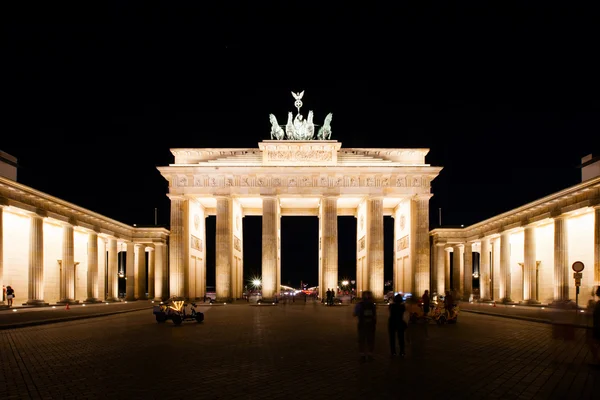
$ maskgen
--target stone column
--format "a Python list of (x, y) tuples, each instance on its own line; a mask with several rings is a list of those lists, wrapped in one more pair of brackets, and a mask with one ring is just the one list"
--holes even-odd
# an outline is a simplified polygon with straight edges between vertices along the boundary
[(502, 302), (512, 302), (511, 295), (511, 282), (510, 259), (510, 233), (506, 231), (503, 231), (500, 236), (500, 285), (499, 287), (500, 291), (499, 296)]
[(446, 253), (444, 247), (445, 243), (437, 243), (435, 246), (435, 259), (436, 257), (434, 268), (438, 269), (437, 270), (437, 277), (435, 287), (438, 295), (445, 295), (445, 265)]
[(154, 301), (160, 301), (166, 298), (165, 294), (167, 291), (167, 279), (168, 274), (166, 269), (167, 265), (164, 261), (165, 257), (166, 246), (162, 243), (155, 243), (155, 270), (154, 268), (155, 276), (155, 294)]
[(175, 296), (184, 296), (184, 285), (185, 257), (184, 224), (184, 208), (186, 204), (186, 200), (179, 197), (171, 197), (171, 216), (170, 221), (171, 229), (169, 239), (170, 246), (169, 257), (169, 293), (164, 297)]
[(565, 302), (569, 300), (569, 274), (568, 249), (567, 220), (565, 216), (559, 216), (554, 219), (554, 301), (559, 302)]
[(524, 302), (536, 304), (538, 303), (536, 296), (536, 271), (537, 267), (536, 262), (536, 251), (535, 230), (535, 226), (529, 225), (524, 228), (524, 256), (523, 279), (523, 298)]
[(415, 286), (416, 292), (420, 297), (425, 291), (430, 289), (430, 257), (429, 234), (429, 200), (432, 195), (420, 195), (413, 201), (415, 204), (416, 217), (415, 231), (415, 244), (416, 258), (414, 272), (415, 270)]
[(461, 264), (462, 260), (461, 249), (461, 245), (454, 245), (453, 248), (452, 287), (455, 300), (461, 299), (463, 290), (461, 276)]
[[(43, 298), (44, 294), (44, 264), (43, 266), (44, 254), (43, 250), (44, 248), (43, 220), (42, 215), (36, 214), (31, 216), (30, 225), (29, 252), (29, 266), (28, 297), (27, 304), (32, 305), (45, 305)], [(64, 269), (64, 260), (63, 267)]]
[(263, 299), (270, 301), (277, 295), (276, 290), (277, 284), (276, 280), (277, 274), (277, 257), (278, 253), (277, 244), (277, 239), (278, 235), (277, 228), (278, 225), (277, 220), (279, 218), (278, 211), (278, 199), (273, 196), (262, 196), (263, 207), (262, 222), (262, 295)]
[(490, 242), (489, 238), (481, 238), (481, 246), (480, 269), (480, 299), (483, 301), (488, 301), (492, 299), (491, 290), (491, 284), (490, 286), (491, 278), (490, 251)]
[(136, 278), (137, 288), (137, 299), (142, 300), (147, 300), (147, 294), (146, 279), (147, 275), (146, 270), (146, 259), (145, 244), (137, 244), (135, 245), (137, 252), (137, 272), (138, 274)]
[(444, 247), (444, 273), (445, 291), (450, 291), (452, 287), (451, 282), (451, 269), (450, 271), (451, 258), (453, 254), (450, 250), (452, 247), (450, 246), (448, 247)]
[(118, 301), (118, 260), (117, 239), (111, 236), (108, 240), (108, 273), (107, 280), (108, 284), (107, 297), (106, 301)]
[(232, 267), (233, 245), (233, 220), (232, 199), (226, 196), (217, 197), (216, 232), (216, 299), (220, 302), (228, 302), (232, 300), (232, 289), (231, 285), (232, 279), (231, 275)]
[(136, 299), (135, 270), (135, 247), (133, 242), (127, 242), (126, 245), (125, 267), (126, 271), (126, 295), (125, 300), (129, 301), (133, 301)]
[(596, 206), (594, 209), (594, 279), (595, 285), (600, 285), (600, 206)]
[(468, 301), (472, 293), (473, 268), (472, 243), (466, 243), (464, 247), (464, 264), (463, 287), (463, 300)]
[(147, 298), (151, 300), (155, 298), (155, 252), (154, 248), (150, 248), (148, 254), (148, 278), (147, 282), (148, 286), (148, 296)]
[(75, 290), (74, 286), (75, 282), (74, 269), (74, 230), (72, 224), (67, 224), (63, 226), (62, 260), (62, 264), (60, 280), (60, 303), (71, 303), (75, 302)]
[[(4, 207), (0, 206), (0, 287), (4, 287), (3, 268), (3, 208)], [(0, 304), (5, 304), (4, 296), (4, 292), (0, 292)]]
[(368, 198), (367, 203), (367, 259), (369, 279), (369, 285), (368, 289), (373, 293), (373, 297), (377, 300), (383, 300), (384, 290), (384, 244), (383, 211), (383, 198)]
[(89, 232), (88, 235), (87, 258), (87, 264), (88, 268), (87, 275), (87, 297), (85, 302), (94, 303), (99, 301), (98, 294), (98, 236), (96, 232)]
[(321, 209), (322, 226), (323, 230), (322, 235), (322, 256), (324, 284), (325, 288), (337, 288), (338, 284), (338, 240), (337, 217), (337, 198), (326, 196), (322, 198)]

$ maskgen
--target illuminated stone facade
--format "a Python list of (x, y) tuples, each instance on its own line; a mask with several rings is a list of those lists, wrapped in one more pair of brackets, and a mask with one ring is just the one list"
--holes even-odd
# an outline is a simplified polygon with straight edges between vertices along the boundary
[[(163, 299), (168, 295), (168, 282), (167, 247), (169, 231), (163, 228), (138, 228), (129, 226), (20, 184), (11, 179), (0, 176), (0, 286), (12, 286), (15, 291), (14, 304), (40, 306), (50, 304), (109, 301), (117, 301), (119, 296), (118, 282), (125, 277), (122, 260), (127, 259), (126, 299), (133, 300), (151, 298)], [(146, 268), (150, 276), (146, 286)]]
[(394, 246), (394, 275), (401, 278), (394, 281), (395, 290), (422, 292), (430, 286), (428, 219), (431, 182), (442, 169), (425, 164), (426, 149), (343, 149), (341, 143), (331, 140), (271, 140), (258, 143), (258, 148), (204, 149), (171, 149), (175, 159), (172, 165), (157, 168), (169, 183), (169, 196), (171, 200), (170, 281), (171, 294), (191, 298), (201, 298), (205, 295), (206, 280), (205, 217), (216, 215), (216, 300), (225, 301), (240, 298), (243, 292), (243, 218), (247, 215), (261, 215), (263, 220), (262, 235), (262, 296), (269, 300), (279, 293), (281, 272), (281, 240), (280, 217), (291, 215), (319, 216), (319, 258), (318, 263), (320, 296), (329, 288), (338, 287), (338, 245), (337, 216), (353, 216), (357, 218), (357, 291), (372, 290), (376, 298), (383, 298), (384, 281), (383, 268), (383, 216), (393, 216), (395, 241), (407, 244)]
[[(551, 304), (576, 300), (576, 289), (572, 266), (575, 261), (583, 262), (585, 267), (581, 281), (578, 304), (585, 306), (592, 297), (592, 288), (600, 283), (600, 177), (595, 177), (529, 204), (465, 228), (457, 229), (434, 229), (429, 233), (433, 237), (432, 252), (434, 256), (432, 267), (438, 273), (432, 286), (438, 293), (447, 290), (454, 290), (459, 298), (468, 299), (472, 293), (471, 283), (474, 276), (478, 279), (481, 299), (528, 304)], [(479, 262), (472, 263), (474, 253), (478, 253)], [(452, 253), (452, 274), (450, 261)]]

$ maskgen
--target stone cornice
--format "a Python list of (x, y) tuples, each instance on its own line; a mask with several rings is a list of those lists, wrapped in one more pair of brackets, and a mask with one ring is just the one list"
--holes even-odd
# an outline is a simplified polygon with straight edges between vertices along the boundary
[[(57, 198), (6, 178), (0, 177), (0, 199), (2, 199), (6, 206), (12, 206), (44, 217), (48, 217), (64, 223), (69, 223), (87, 229), (91, 231), (121, 238), (130, 238), (140, 232), (140, 228), (132, 227), (94, 212)], [(154, 229), (163, 229), (157, 234), (165, 240), (168, 235), (168, 230), (161, 228), (151, 228)]]
[(521, 229), (531, 224), (538, 224), (547, 219), (567, 217), (569, 213), (588, 207), (595, 207), (600, 201), (600, 176), (571, 187), (497, 216), (465, 228), (434, 228), (429, 234), (435, 238), (445, 238), (465, 241), (495, 235), (504, 232)]
[(337, 173), (329, 168), (325, 174), (321, 168), (317, 168), (313, 171), (295, 171), (288, 173), (275, 172), (267, 170), (261, 173), (255, 172), (244, 168), (244, 173), (218, 170), (214, 171), (200, 171), (193, 168), (158, 168), (169, 183), (170, 187), (285, 187), (343, 187), (347, 188), (356, 187), (377, 187), (426, 188), (428, 193), (432, 181), (438, 174), (440, 169), (435, 167), (424, 167), (411, 171), (403, 169), (401, 174), (397, 172), (391, 173), (371, 172), (358, 170), (352, 171), (345, 169)]

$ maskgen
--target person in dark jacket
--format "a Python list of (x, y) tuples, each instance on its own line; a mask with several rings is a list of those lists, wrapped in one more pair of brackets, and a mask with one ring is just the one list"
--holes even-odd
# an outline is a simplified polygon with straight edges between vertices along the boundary
[(590, 350), (592, 354), (592, 361), (590, 364), (595, 367), (600, 367), (600, 285), (596, 289), (595, 294), (597, 298), (593, 313), (593, 325), (591, 333), (591, 337), (589, 339), (589, 344)]
[(376, 306), (371, 291), (364, 291), (362, 294), (362, 300), (354, 307), (353, 316), (358, 317), (358, 337), (360, 357), (360, 361), (372, 360), (374, 348), (376, 324), (377, 319), (376, 310)]
[(396, 356), (396, 338), (397, 336), (401, 357), (405, 357), (405, 332), (407, 325), (403, 317), (406, 310), (406, 306), (401, 295), (397, 293), (394, 297), (394, 301), (388, 305), (389, 312), (388, 327), (390, 349), (391, 357)]

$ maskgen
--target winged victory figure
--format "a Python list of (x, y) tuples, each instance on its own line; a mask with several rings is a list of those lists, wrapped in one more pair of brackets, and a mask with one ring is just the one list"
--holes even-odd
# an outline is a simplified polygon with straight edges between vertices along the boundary
[(271, 131), (271, 139), (283, 140), (284, 136), (284, 132), (280, 125), (278, 123), (276, 118), (274, 114), (270, 114), (269, 116), (271, 124), (272, 124)]
[(320, 140), (329, 140), (331, 136), (332, 131), (331, 129), (332, 113), (329, 113), (325, 118), (324, 124), (323, 125), (319, 130), (317, 134), (317, 138)]

